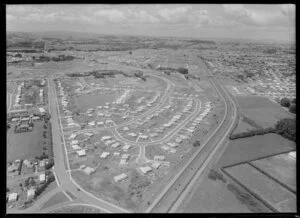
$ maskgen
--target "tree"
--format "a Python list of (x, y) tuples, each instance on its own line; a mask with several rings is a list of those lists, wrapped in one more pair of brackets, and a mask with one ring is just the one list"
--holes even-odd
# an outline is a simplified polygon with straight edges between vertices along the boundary
[(282, 98), (280, 102), (280, 104), (284, 107), (289, 107), (290, 105), (290, 100), (287, 98)]
[(24, 183), (24, 186), (27, 187), (29, 186), (29, 181), (30, 177), (26, 179)]
[(296, 104), (296, 98), (293, 98), (291, 101), (291, 103)]
[(194, 147), (199, 147), (200, 145), (200, 141), (198, 140), (196, 140), (193, 144)]
[(289, 111), (292, 113), (296, 113), (296, 104), (291, 104), (289, 108)]

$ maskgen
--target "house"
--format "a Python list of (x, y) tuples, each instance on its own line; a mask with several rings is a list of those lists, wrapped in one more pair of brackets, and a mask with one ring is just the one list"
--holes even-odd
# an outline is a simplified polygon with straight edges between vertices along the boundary
[(78, 144), (74, 144), (76, 145), (72, 145), (72, 149), (77, 150), (81, 149), (80, 145), (79, 147)]
[(173, 147), (177, 147), (179, 145), (176, 143), (172, 142), (168, 142), (167, 145), (168, 145), (173, 148)]
[(142, 174), (146, 175), (148, 173), (152, 171), (151, 167), (147, 166), (143, 167), (140, 167), (139, 169), (142, 173)]
[(35, 189), (32, 188), (28, 190), (27, 193), (27, 200), (30, 200), (34, 198), (35, 194)]
[(148, 139), (148, 136), (146, 135), (140, 135), (140, 138), (144, 139)]
[(68, 139), (71, 140), (75, 139), (77, 135), (74, 133), (70, 135)]
[(97, 125), (104, 125), (104, 122), (100, 121), (99, 122), (98, 120)]
[(116, 176), (115, 175), (114, 179), (116, 183), (120, 182), (128, 178), (128, 176), (124, 173), (121, 174)]
[(123, 154), (122, 157), (122, 159), (128, 160), (130, 158), (130, 154)]
[(100, 139), (103, 141), (104, 141), (108, 140), (112, 138), (111, 136), (104, 136)]
[(39, 167), (41, 168), (45, 167), (45, 160), (41, 160), (39, 163)]
[(103, 152), (100, 156), (100, 158), (106, 159), (110, 154), (110, 152)]
[(44, 108), (39, 108), (40, 113), (43, 114), (46, 112)]
[(13, 202), (18, 200), (18, 193), (10, 193), (8, 196), (8, 202)]
[(151, 133), (150, 136), (150, 137), (154, 138), (152, 137), (155, 137), (159, 135), (156, 133)]
[(184, 140), (183, 139), (179, 137), (175, 139), (175, 140), (176, 143), (180, 143)]
[(89, 124), (87, 125), (91, 126), (95, 126), (95, 121), (92, 121), (87, 123)]
[(127, 144), (125, 144), (122, 149), (126, 152), (131, 148), (131, 145)]
[(93, 133), (85, 133), (86, 136), (90, 137), (94, 135)]
[(95, 169), (90, 167), (87, 167), (84, 169), (84, 173), (88, 175), (89, 175), (95, 172)]
[(78, 140), (73, 140), (69, 143), (72, 145), (75, 145), (79, 143)]
[(42, 174), (40, 174), (39, 177), (39, 181), (42, 183), (46, 181), (46, 178), (44, 173)]
[(125, 159), (121, 159), (119, 165), (127, 165), (127, 160)]
[(154, 161), (164, 161), (165, 160), (165, 156), (161, 155), (157, 155), (155, 156), (154, 157)]
[(111, 145), (113, 148), (118, 148), (120, 145), (121, 144), (117, 142)]
[(136, 137), (138, 135), (135, 133), (128, 133), (129, 136)]
[(294, 159), (296, 159), (296, 151), (292, 151), (294, 152), (289, 152), (288, 156)]
[(78, 156), (82, 157), (80, 156), (86, 156), (86, 152), (83, 148), (82, 150), (77, 151)]
[(123, 129), (124, 131), (128, 131), (130, 129), (128, 127), (124, 127)]
[(161, 163), (155, 161), (155, 162), (152, 163), (152, 167), (155, 169), (158, 169), (161, 165)]
[(120, 152), (114, 152), (113, 155), (115, 156), (119, 156), (120, 154)]
[(105, 142), (106, 145), (110, 145), (116, 142), (115, 140), (109, 140)]
[(161, 148), (165, 151), (171, 150), (169, 149), (171, 148), (165, 145), (162, 145)]

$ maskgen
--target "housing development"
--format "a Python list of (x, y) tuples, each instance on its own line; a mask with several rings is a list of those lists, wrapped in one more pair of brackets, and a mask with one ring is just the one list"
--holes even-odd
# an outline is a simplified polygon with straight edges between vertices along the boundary
[(6, 89), (7, 111), (7, 140), (6, 213), (251, 213), (296, 212), (296, 174), (295, 115), (296, 111), (295, 66), (295, 45), (240, 42), (230, 42), (182, 38), (170, 38), (130, 36), (114, 36), (86, 33), (50, 32), (7, 32), (7, 85)]

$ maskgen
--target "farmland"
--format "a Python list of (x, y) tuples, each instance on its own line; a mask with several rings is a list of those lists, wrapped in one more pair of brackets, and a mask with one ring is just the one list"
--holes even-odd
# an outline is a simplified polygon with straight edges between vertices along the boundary
[(84, 213), (82, 214), (91, 213), (102, 213), (102, 211), (100, 209), (85, 205), (80, 205), (80, 204), (78, 205), (71, 205), (63, 206), (62, 208), (56, 209), (50, 212), (51, 213)]
[(290, 151), (295, 149), (295, 143), (288, 140), (279, 135), (275, 134), (269, 134), (261, 136), (256, 136), (249, 138), (239, 139), (231, 141), (230, 142), (227, 148), (217, 164), (218, 167), (221, 167), (241, 162), (245, 161), (249, 161), (260, 158), (266, 156), (285, 152)]
[[(273, 180), (269, 178), (259, 171), (248, 164), (242, 164), (236, 166), (230, 167), (225, 169), (226, 172), (245, 186), (252, 192), (268, 204), (275, 208), (279, 210), (280, 205), (286, 201), (286, 200), (295, 199), (295, 195), (277, 183)], [(294, 211), (296, 208), (284, 208), (284, 211)]]
[[(287, 112), (279, 105), (275, 103), (270, 101), (269, 99), (262, 97), (254, 96), (248, 97), (244, 97), (238, 96), (237, 99), (238, 103), (241, 108), (241, 113), (247, 117), (252, 120), (260, 126), (264, 128), (271, 127), (275, 125), (277, 121), (283, 118), (290, 117), (292, 116)], [(239, 129), (239, 127), (236, 128)]]

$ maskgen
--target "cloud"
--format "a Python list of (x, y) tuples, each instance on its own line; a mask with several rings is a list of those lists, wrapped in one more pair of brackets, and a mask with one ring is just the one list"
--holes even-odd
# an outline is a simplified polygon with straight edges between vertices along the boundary
[(137, 18), (139, 22), (144, 23), (159, 23), (160, 21), (159, 19), (145, 11), (146, 10), (142, 10), (137, 13)]
[(231, 4), (233, 5), (223, 5), (224, 11), (225, 13), (224, 18), (226, 19), (238, 21), (238, 23), (245, 24), (243, 25), (260, 26), (281, 25), (287, 25), (287, 21), (285, 17), (284, 18), (283, 13), (288, 11), (291, 8), (281, 8), (284, 12), (280, 12), (275, 10), (271, 10), (267, 11), (250, 9), (245, 7), (246, 6), (239, 4), (235, 4), (237, 5)]
[(163, 21), (171, 23), (177, 23), (188, 22), (188, 18), (187, 13), (191, 8), (190, 6), (179, 6), (181, 7), (171, 8), (167, 8), (159, 10), (158, 13), (163, 20)]
[(99, 10), (94, 12), (93, 15), (101, 18), (113, 23), (123, 22), (126, 21), (127, 17), (126, 17), (124, 12), (119, 10), (113, 9), (106, 9), (104, 10)]

